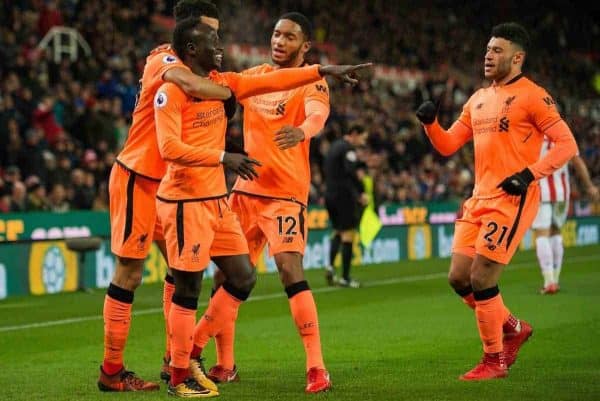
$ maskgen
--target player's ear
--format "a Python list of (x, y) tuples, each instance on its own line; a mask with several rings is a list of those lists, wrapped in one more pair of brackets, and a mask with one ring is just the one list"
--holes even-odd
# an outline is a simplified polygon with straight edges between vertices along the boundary
[(194, 43), (190, 42), (189, 41), (186, 45), (186, 49), (189, 54), (191, 55), (195, 55), (196, 53), (196, 46)]
[(311, 49), (312, 45), (312, 42), (308, 41), (304, 41), (306, 42), (303, 42), (302, 47), (303, 52), (307, 52)]
[(519, 51), (515, 53), (513, 57), (513, 64), (523, 64), (525, 56), (525, 53), (521, 51)]

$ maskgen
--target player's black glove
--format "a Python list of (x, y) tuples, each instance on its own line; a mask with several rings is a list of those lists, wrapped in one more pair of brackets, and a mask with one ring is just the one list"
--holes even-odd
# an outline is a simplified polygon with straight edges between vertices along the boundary
[(236, 112), (237, 108), (237, 100), (232, 90), (231, 95), (228, 99), (224, 100), (224, 103), (225, 113), (228, 120), (233, 118)]
[(534, 180), (534, 176), (532, 172), (527, 168), (506, 178), (496, 187), (501, 188), (508, 194), (513, 195), (523, 195), (525, 194), (530, 183)]
[(436, 105), (432, 101), (428, 100), (421, 104), (415, 113), (417, 117), (422, 123), (427, 125), (432, 124), (435, 120), (437, 116), (437, 110), (438, 112)]

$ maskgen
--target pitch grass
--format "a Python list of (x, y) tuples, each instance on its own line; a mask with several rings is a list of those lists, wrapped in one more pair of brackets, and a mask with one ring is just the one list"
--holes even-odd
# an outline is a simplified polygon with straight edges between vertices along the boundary
[[(335, 388), (327, 394), (304, 395), (304, 354), (290, 316), (287, 302), (276, 275), (260, 276), (253, 300), (241, 308), (237, 332), (237, 361), (241, 373), (242, 383), (221, 386), (221, 400), (306, 400), (312, 397), (325, 400), (544, 400), (600, 400), (600, 246), (567, 249), (560, 295), (540, 297), (537, 293), (541, 280), (533, 252), (520, 253), (503, 276), (500, 286), (506, 302), (515, 314), (531, 321), (535, 334), (524, 347), (508, 379), (477, 383), (462, 383), (456, 379), (479, 360), (482, 352), (473, 315), (448, 288), (445, 275), (449, 261), (441, 259), (355, 268), (355, 276), (366, 285), (358, 290), (325, 288), (322, 270), (306, 272), (319, 307), (324, 354)], [(102, 326), (101, 313), (104, 290), (48, 296), (11, 298), (0, 303), (0, 399), (5, 400), (156, 400), (167, 398), (165, 385), (159, 392), (143, 394), (100, 393), (95, 385), (102, 356)], [(164, 341), (161, 305), (161, 285), (148, 285), (136, 292), (135, 313), (125, 359), (128, 366), (145, 378), (158, 380)], [(6, 327), (71, 319), (76, 322), (23, 329)], [(205, 354), (209, 364), (214, 361), (214, 347), (210, 344)], [(210, 282), (206, 280), (201, 300), (206, 302)]]

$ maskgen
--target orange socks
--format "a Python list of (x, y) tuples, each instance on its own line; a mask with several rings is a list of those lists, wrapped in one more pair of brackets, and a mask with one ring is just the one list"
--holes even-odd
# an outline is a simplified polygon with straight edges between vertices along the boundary
[(249, 293), (237, 289), (226, 282), (215, 292), (209, 303), (207, 310), (198, 322), (194, 331), (194, 346), (200, 348), (204, 348), (211, 337), (217, 337), (217, 348), (218, 364), (227, 369), (233, 369), (234, 365), (234, 337), (235, 323), (241, 303), (248, 298)]
[(133, 292), (119, 287), (111, 283), (108, 288), (103, 310), (104, 324), (104, 352), (103, 369), (106, 374), (113, 375), (119, 372), (123, 367), (123, 354), (129, 331), (131, 319), (131, 310), (134, 296)]
[[(505, 333), (520, 332), (520, 322), (510, 311), (506, 306), (504, 306), (503, 321), (503, 332)], [(454, 290), (462, 299), (463, 303), (475, 311), (476, 303), (471, 287), (466, 288), (468, 289), (462, 290)]]
[(471, 292), (467, 295), (462, 297), (463, 303), (464, 303), (470, 308), (474, 310), (476, 306), (475, 301), (473, 294), (473, 292)]
[(474, 291), (474, 296), (476, 305), (475, 310), (480, 337), (483, 343), (484, 353), (497, 353), (503, 351), (503, 321), (507, 312), (497, 286), (480, 291)]
[(163, 291), (163, 313), (165, 324), (166, 341), (165, 342), (166, 346), (165, 353), (165, 360), (169, 360), (170, 356), (169, 326), (168, 322), (169, 320), (169, 313), (172, 301), (172, 297), (175, 289), (173, 277), (167, 274), (165, 277)]
[(308, 371), (311, 368), (316, 367), (321, 369), (325, 368), (322, 354), (316, 305), (314, 301), (313, 295), (306, 281), (302, 281), (288, 286), (285, 290), (288, 296), (291, 312), (304, 345), (306, 356), (306, 365)]
[(169, 338), (171, 345), (171, 360), (170, 364), (172, 368), (177, 368), (177, 372), (182, 374), (172, 375), (171, 380), (171, 384), (175, 386), (185, 379), (185, 373), (189, 366), (190, 355), (193, 345), (193, 334), (196, 317), (197, 298), (185, 297), (179, 297), (175, 295), (172, 298), (172, 303), (169, 314)]
[(217, 334), (215, 338), (217, 355), (217, 364), (222, 366), (227, 369), (233, 369), (235, 364), (234, 353), (235, 322), (235, 320), (225, 322), (219, 334)]

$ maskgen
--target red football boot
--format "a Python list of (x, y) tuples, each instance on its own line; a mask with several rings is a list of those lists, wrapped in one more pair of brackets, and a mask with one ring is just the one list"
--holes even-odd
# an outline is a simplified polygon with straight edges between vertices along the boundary
[(309, 369), (307, 373), (307, 384), (305, 390), (306, 393), (316, 393), (321, 392), (328, 391), (332, 386), (329, 373), (325, 369), (321, 369), (314, 367)]
[(472, 381), (487, 380), (507, 377), (508, 373), (508, 369), (502, 352), (493, 354), (485, 353), (480, 363), (473, 368), (473, 369), (459, 377), (460, 380), (467, 381)]
[(234, 365), (233, 369), (227, 369), (220, 365), (216, 365), (211, 368), (206, 376), (215, 383), (225, 383), (236, 382), (240, 381), (240, 377), (236, 366)]
[(503, 347), (505, 359), (507, 367), (513, 365), (516, 360), (519, 351), (521, 347), (529, 338), (533, 332), (532, 326), (524, 320), (520, 320), (521, 328), (519, 332), (504, 334), (503, 341)]
[(98, 387), (101, 391), (110, 392), (148, 391), (154, 391), (159, 390), (159, 384), (143, 380), (133, 372), (125, 370), (125, 368), (113, 375), (107, 375), (100, 366), (100, 375), (97, 383)]

